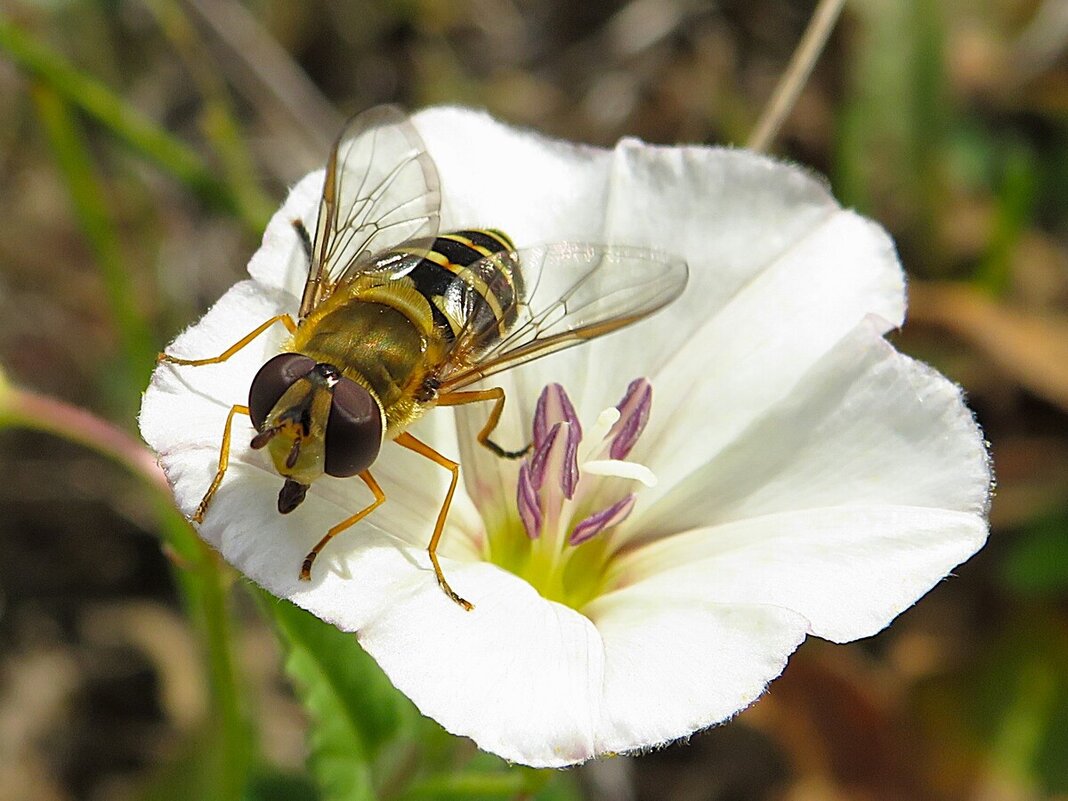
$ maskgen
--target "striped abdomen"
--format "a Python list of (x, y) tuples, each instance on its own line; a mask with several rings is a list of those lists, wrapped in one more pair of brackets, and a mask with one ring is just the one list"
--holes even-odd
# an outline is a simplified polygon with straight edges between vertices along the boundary
[(523, 293), (522, 278), (515, 260), (506, 256), (477, 264), (480, 260), (498, 253), (504, 254), (514, 250), (514, 245), (506, 235), (495, 229), (460, 230), (438, 236), (427, 254), (408, 275), (417, 290), (430, 302), (435, 324), (445, 340), (451, 343), (465, 326), (481, 332), (476, 341), (479, 347), (485, 347), (505, 335), (516, 319), (516, 305)]

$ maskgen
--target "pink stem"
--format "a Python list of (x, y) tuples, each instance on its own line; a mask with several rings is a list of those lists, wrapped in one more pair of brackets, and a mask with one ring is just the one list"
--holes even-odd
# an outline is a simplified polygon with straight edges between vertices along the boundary
[(168, 483), (152, 452), (139, 441), (120, 428), (84, 409), (32, 391), (9, 386), (0, 388), (0, 424), (16, 425), (53, 434), (88, 447), (121, 463), (165, 493), (170, 494)]

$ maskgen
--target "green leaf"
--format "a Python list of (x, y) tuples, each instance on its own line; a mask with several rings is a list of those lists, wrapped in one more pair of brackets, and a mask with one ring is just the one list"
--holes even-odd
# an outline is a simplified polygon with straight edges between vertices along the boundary
[(287, 602), (277, 600), (261, 592), (264, 607), (273, 618), (286, 649), (286, 670), (295, 683), (298, 694), (312, 721), (310, 737), (310, 767), (326, 801), (345, 801), (376, 798), (376, 778), (387, 771), (397, 749), (412, 737), (418, 713), (410, 702), (394, 688), (379, 667), (360, 647), (355, 636), (341, 631)]

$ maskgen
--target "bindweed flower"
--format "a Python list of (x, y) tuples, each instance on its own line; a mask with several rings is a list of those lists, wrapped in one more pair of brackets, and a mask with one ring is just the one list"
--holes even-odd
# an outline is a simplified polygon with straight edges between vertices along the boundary
[[(413, 118), (441, 175), (442, 230), (486, 225), (506, 231), (519, 247), (563, 241), (633, 245), (678, 254), (690, 264), (690, 280), (683, 296), (659, 314), (610, 336), (494, 377), (508, 401), (494, 440), (508, 448), (532, 447), (523, 459), (503, 460), (475, 442), (489, 410), (482, 405), (430, 410), (412, 433), (462, 464), (462, 484), (451, 509), (439, 553), (450, 584), (476, 607), (468, 613), (440, 592), (425, 551), (450, 476), (427, 459), (386, 443), (373, 469), (387, 502), (325, 547), (309, 583), (297, 579), (302, 559), (328, 528), (368, 504), (371, 495), (360, 481), (325, 477), (314, 483), (303, 505), (287, 517), (275, 510), (279, 478), (266, 454), (248, 447), (254, 432), (246, 418), (236, 418), (229, 469), (199, 533), (249, 578), (356, 636), (400, 690), (445, 727), (514, 762), (561, 767), (602, 754), (647, 749), (725, 720), (756, 700), (807, 634), (845, 643), (879, 631), (984, 544), (990, 473), (983, 439), (957, 388), (934, 371), (896, 352), (882, 337), (904, 320), (904, 281), (892, 243), (880, 227), (837, 205), (821, 182), (800, 169), (746, 152), (704, 147), (656, 147), (625, 139), (613, 151), (570, 145), (506, 127), (481, 114), (448, 108), (426, 110)], [(253, 375), (277, 351), (285, 331), (267, 333), (222, 364), (190, 369), (161, 365), (144, 397), (140, 428), (164, 467), (182, 511), (192, 515), (215, 472), (221, 433), (231, 404), (244, 403)], [(192, 358), (218, 354), (267, 319), (296, 309), (308, 266), (291, 219), (313, 227), (324, 174), (318, 171), (299, 182), (270, 224), (243, 280), (167, 349)]]

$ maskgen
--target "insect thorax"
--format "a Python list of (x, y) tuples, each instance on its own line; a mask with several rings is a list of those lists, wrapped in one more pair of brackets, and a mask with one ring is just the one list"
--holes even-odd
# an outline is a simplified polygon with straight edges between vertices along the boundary
[[(504, 334), (515, 317), (514, 307), (518, 275), (505, 258), (491, 264), (479, 261), (510, 246), (510, 240), (499, 232), (465, 231), (439, 236), (429, 250), (405, 276), (396, 279), (386, 274), (367, 274), (340, 288), (305, 319), (290, 343), (291, 350), (337, 366), (343, 374), (370, 390), (380, 400), (387, 417), (387, 434), (396, 434), (428, 408), (426, 387), (455, 353), (453, 346), (468, 326), (476, 326), (484, 332), (474, 344), (483, 349)], [(477, 273), (470, 267), (480, 263)]]

